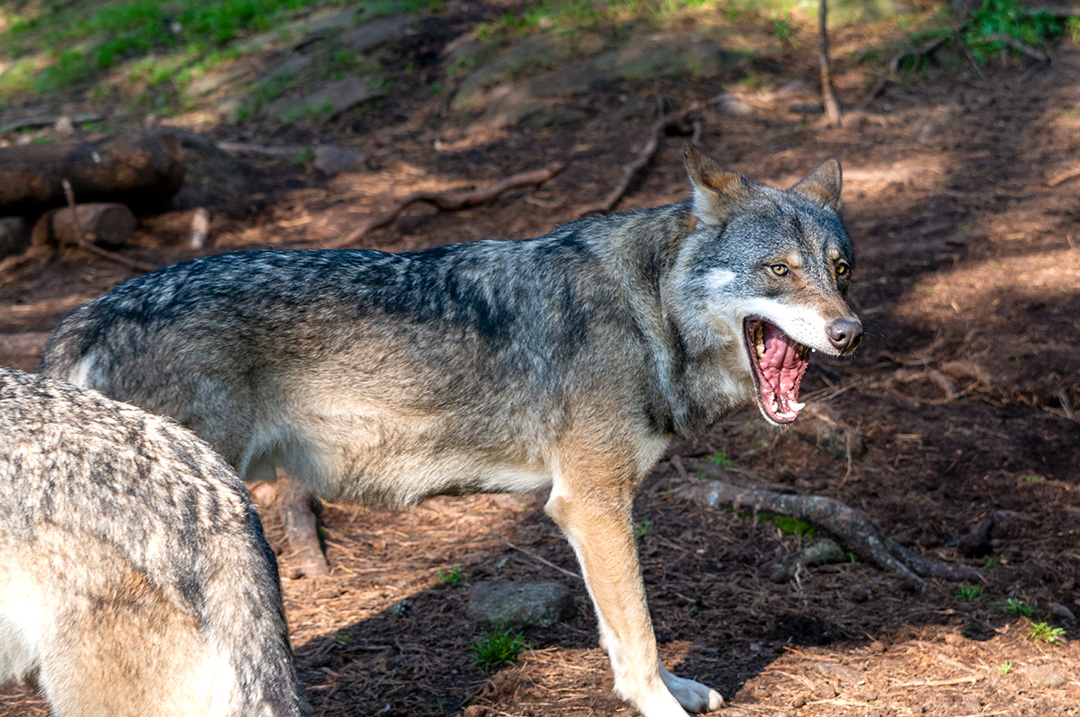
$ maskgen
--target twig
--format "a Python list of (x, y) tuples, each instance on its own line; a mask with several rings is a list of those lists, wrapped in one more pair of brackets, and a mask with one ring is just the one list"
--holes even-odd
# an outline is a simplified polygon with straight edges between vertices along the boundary
[(992, 33), (987, 35), (985, 39), (1001, 42), (1009, 46), (1027, 56), (1041, 62), (1049, 62), (1051, 58), (1049, 55), (1038, 50), (1005, 33)]
[(230, 152), (247, 153), (278, 157), (288, 157), (293, 158), (300, 154), (311, 150), (311, 146), (301, 145), (271, 146), (257, 145), (248, 143), (236, 142), (218, 142), (217, 147), (223, 151)]
[(1043, 14), (1058, 18), (1063, 17), (1080, 17), (1080, 7), (1070, 7), (1053, 6), (1049, 7), (1040, 7), (1028, 8), (1021, 10), (1025, 15), (1034, 16)]
[[(55, 125), (60, 118), (59, 116), (42, 116), (13, 121), (0, 126), (0, 134), (22, 129), (46, 127)], [(78, 114), (70, 118), (73, 125), (95, 122), (101, 119), (100, 115), (89, 113), (91, 114)]]
[(74, 194), (70, 182), (66, 179), (62, 179), (62, 184), (76, 230), (77, 240), (79, 247), (98, 256), (130, 269), (147, 273), (154, 271), (159, 267), (135, 260), (102, 248), (88, 240), (83, 231), (77, 215)]
[(932, 39), (920, 46), (916, 48), (900, 51), (891, 58), (889, 64), (889, 71), (891, 76), (896, 76), (899, 72), (899, 64), (906, 58), (910, 56), (918, 58), (934, 50), (948, 38), (945, 34)]
[(690, 483), (675, 490), (674, 494), (710, 507), (728, 504), (750, 507), (755, 511), (764, 511), (788, 516), (821, 526), (844, 541), (861, 558), (888, 570), (922, 582), (923, 578), (935, 577), (955, 581), (982, 581), (982, 576), (978, 571), (967, 566), (946, 564), (921, 557), (883, 534), (878, 527), (858, 511), (835, 499), (819, 496), (794, 495), (738, 486), (720, 481)]
[(658, 149), (661, 138), (668, 128), (681, 126), (688, 116), (700, 110), (703, 104), (695, 101), (678, 111), (663, 116), (651, 125), (645, 146), (638, 153), (634, 160), (625, 166), (620, 180), (604, 200), (596, 204), (582, 208), (579, 212), (580, 215), (599, 213), (603, 214), (612, 211), (627, 192), (634, 179), (650, 162)]
[(368, 220), (350, 234), (342, 238), (323, 244), (324, 248), (340, 248), (353, 245), (370, 232), (393, 222), (405, 208), (415, 203), (426, 202), (434, 205), (441, 210), (456, 210), (490, 201), (510, 189), (543, 183), (561, 171), (565, 165), (561, 163), (553, 163), (542, 169), (516, 174), (486, 186), (470, 190), (451, 192), (416, 191), (398, 200), (388, 210)]
[(567, 570), (553, 563), (534, 553), (523, 548), (519, 547), (508, 541), (504, 540), (502, 542), (511, 548), (520, 552), (540, 563), (544, 565), (552, 568), (570, 577), (578, 580), (582, 580), (581, 576), (576, 573)]

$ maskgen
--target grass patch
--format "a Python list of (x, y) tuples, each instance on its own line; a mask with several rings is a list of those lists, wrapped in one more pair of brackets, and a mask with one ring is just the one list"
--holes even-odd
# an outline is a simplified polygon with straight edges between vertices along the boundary
[(1030, 629), (1027, 636), (1036, 642), (1044, 642), (1049, 644), (1058, 645), (1063, 644), (1065, 637), (1065, 632), (1064, 628), (1051, 626), (1045, 622), (1039, 622), (1037, 623), (1029, 621)]
[(1004, 600), (1001, 606), (1002, 611), (1013, 616), (1017, 616), (1030, 617), (1033, 612), (1031, 606), (1021, 600), (1013, 598), (1009, 598)]
[(532, 649), (520, 633), (513, 629), (503, 626), (495, 626), (491, 632), (476, 638), (468, 644), (468, 649), (472, 657), (472, 663), (486, 672), (505, 665), (515, 665), (522, 650)]
[[(360, 21), (382, 16), (423, 11), (436, 11), (445, 7), (444, 0), (386, 0), (358, 3), (353, 0), (107, 0), (72, 3), (67, 0), (43, 0), (31, 11), (8, 17), (8, 28), (0, 34), (0, 60), (12, 60), (11, 66), (0, 75), (0, 101), (22, 94), (42, 95), (91, 82), (110, 69), (132, 62), (133, 80), (151, 87), (169, 84), (168, 94), (178, 96), (191, 80), (242, 55), (242, 50), (228, 46), (267, 30), (288, 34), (283, 26), (300, 13), (315, 8), (356, 7)], [(355, 64), (355, 59), (340, 51), (331, 54), (328, 71), (332, 74), (348, 72)]]
[(977, 599), (983, 595), (983, 590), (981, 586), (977, 585), (973, 585), (966, 582), (962, 582), (959, 591), (954, 597), (955, 600), (960, 601), (969, 601)]
[(439, 569), (437, 573), (437, 578), (439, 582), (454, 587), (463, 585), (467, 580), (461, 570), (460, 566), (456, 566), (448, 570)]

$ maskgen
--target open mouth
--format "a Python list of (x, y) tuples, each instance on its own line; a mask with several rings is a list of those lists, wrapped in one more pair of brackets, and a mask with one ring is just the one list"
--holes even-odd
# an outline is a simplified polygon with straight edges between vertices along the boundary
[(761, 410), (767, 419), (778, 424), (786, 424), (794, 421), (805, 404), (797, 402), (799, 387), (808, 365), (809, 348), (798, 343), (774, 325), (759, 319), (747, 318), (744, 323), (747, 345), (758, 394), (757, 399)]

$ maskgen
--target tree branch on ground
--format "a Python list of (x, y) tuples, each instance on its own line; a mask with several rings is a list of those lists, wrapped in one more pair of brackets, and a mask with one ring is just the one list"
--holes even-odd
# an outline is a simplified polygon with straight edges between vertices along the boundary
[[(940, 578), (952, 581), (982, 581), (980, 572), (968, 566), (949, 564), (925, 558), (904, 547), (887, 536), (863, 514), (840, 501), (829, 497), (786, 494), (764, 489), (737, 485), (721, 480), (685, 482), (674, 490), (674, 495), (711, 508), (728, 505), (791, 517), (823, 528), (840, 540), (861, 559), (922, 583), (925, 578)], [(690, 467), (705, 472), (716, 472), (718, 467), (694, 461)]]
[[(622, 175), (616, 185), (601, 202), (581, 208), (578, 212), (579, 217), (589, 214), (605, 214), (613, 211), (626, 193), (635, 179), (651, 161), (658, 149), (663, 135), (670, 129), (688, 130), (684, 126), (689, 116), (702, 110), (702, 103), (694, 101), (680, 110), (664, 115), (651, 125), (644, 147), (639, 151), (634, 159), (624, 167)], [(692, 142), (696, 144), (701, 132), (696, 121), (689, 129), (693, 134)]]
[(489, 201), (512, 189), (524, 186), (540, 184), (555, 176), (564, 168), (565, 164), (556, 162), (542, 169), (515, 174), (486, 186), (469, 190), (456, 190), (445, 192), (435, 192), (424, 190), (411, 193), (395, 201), (390, 209), (369, 219), (350, 234), (340, 239), (322, 243), (323, 248), (332, 249), (348, 247), (354, 245), (372, 231), (390, 224), (408, 207), (415, 203), (423, 202), (431, 204), (444, 211), (457, 210)]

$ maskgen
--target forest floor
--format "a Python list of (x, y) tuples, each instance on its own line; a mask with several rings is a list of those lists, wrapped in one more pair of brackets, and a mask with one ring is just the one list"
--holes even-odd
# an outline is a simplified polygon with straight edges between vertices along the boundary
[[(851, 26), (833, 34), (838, 93), (847, 106), (843, 127), (829, 128), (813, 113), (816, 42), (812, 33), (780, 41), (746, 19), (737, 40), (760, 51), (702, 74), (595, 77), (579, 91), (556, 92), (560, 59), (534, 70), (475, 79), (471, 102), (462, 100), (470, 78), (498, 59), (447, 72), (477, 22), (499, 16), (501, 3), (453, 4), (371, 50), (391, 79), (386, 96), (326, 120), (282, 122), (263, 115), (232, 124), (207, 111), (161, 121), (225, 142), (283, 146), (335, 145), (364, 152), (365, 168), (328, 176), (311, 159), (234, 152), (235, 186), (215, 188), (213, 171), (201, 178), (205, 192), (168, 211), (144, 215), (127, 255), (159, 265), (219, 251), (261, 247), (316, 247), (340, 238), (408, 192), (475, 187), (558, 161), (566, 168), (541, 186), (513, 190), (486, 204), (452, 212), (417, 204), (358, 245), (400, 252), (478, 238), (536, 236), (574, 218), (613, 187), (659, 113), (703, 102), (701, 147), (725, 165), (761, 182), (786, 187), (832, 156), (844, 163), (845, 220), (858, 252), (851, 299), (868, 333), (853, 359), (814, 359), (803, 385), (808, 414), (787, 431), (770, 429), (751, 405), (731, 414), (702, 441), (677, 441), (649, 477), (636, 503), (642, 565), (662, 659), (672, 671), (715, 686), (730, 703), (725, 715), (839, 716), (1080, 715), (1080, 335), (1080, 56), (1076, 45), (1058, 45), (1049, 64), (1016, 59), (975, 69), (963, 63), (889, 83), (875, 96), (868, 93), (885, 62), (857, 62), (858, 50), (896, 37), (895, 27)], [(571, 549), (541, 509), (543, 496), (481, 496), (435, 499), (401, 512), (328, 504), (322, 514), (330, 576), (296, 579), (277, 508), (264, 505), (264, 525), (280, 557), (286, 607), (300, 675), (316, 715), (559, 716), (633, 714), (616, 696), (591, 609)], [(776, 573), (816, 538), (751, 515), (691, 504), (666, 489), (678, 476), (672, 457), (704, 459), (799, 494), (832, 496), (865, 513), (890, 536), (921, 555), (982, 570), (977, 587), (932, 579), (923, 585), (859, 560)], [(577, 617), (552, 627), (525, 631), (526, 648), (517, 664), (489, 672), (474, 664), (469, 644), (486, 630), (464, 617), (471, 585), (492, 578), (565, 582), (577, 597)], [(67, 249), (46, 266), (0, 283), (0, 333), (43, 338), (62, 314), (136, 274), (114, 264)], [(690, 191), (681, 159), (686, 136), (670, 135), (617, 209), (648, 207), (682, 200)], [(0, 715), (44, 714), (46, 705), (28, 687), (0, 692)], [(58, 102), (5, 108), (5, 117), (103, 107), (74, 94)], [(197, 251), (186, 245), (196, 204), (211, 208), (211, 243)], [(0, 355), (0, 363), (34, 371), (33, 349)], [(673, 28), (666, 42), (684, 45), (692, 28)]]

